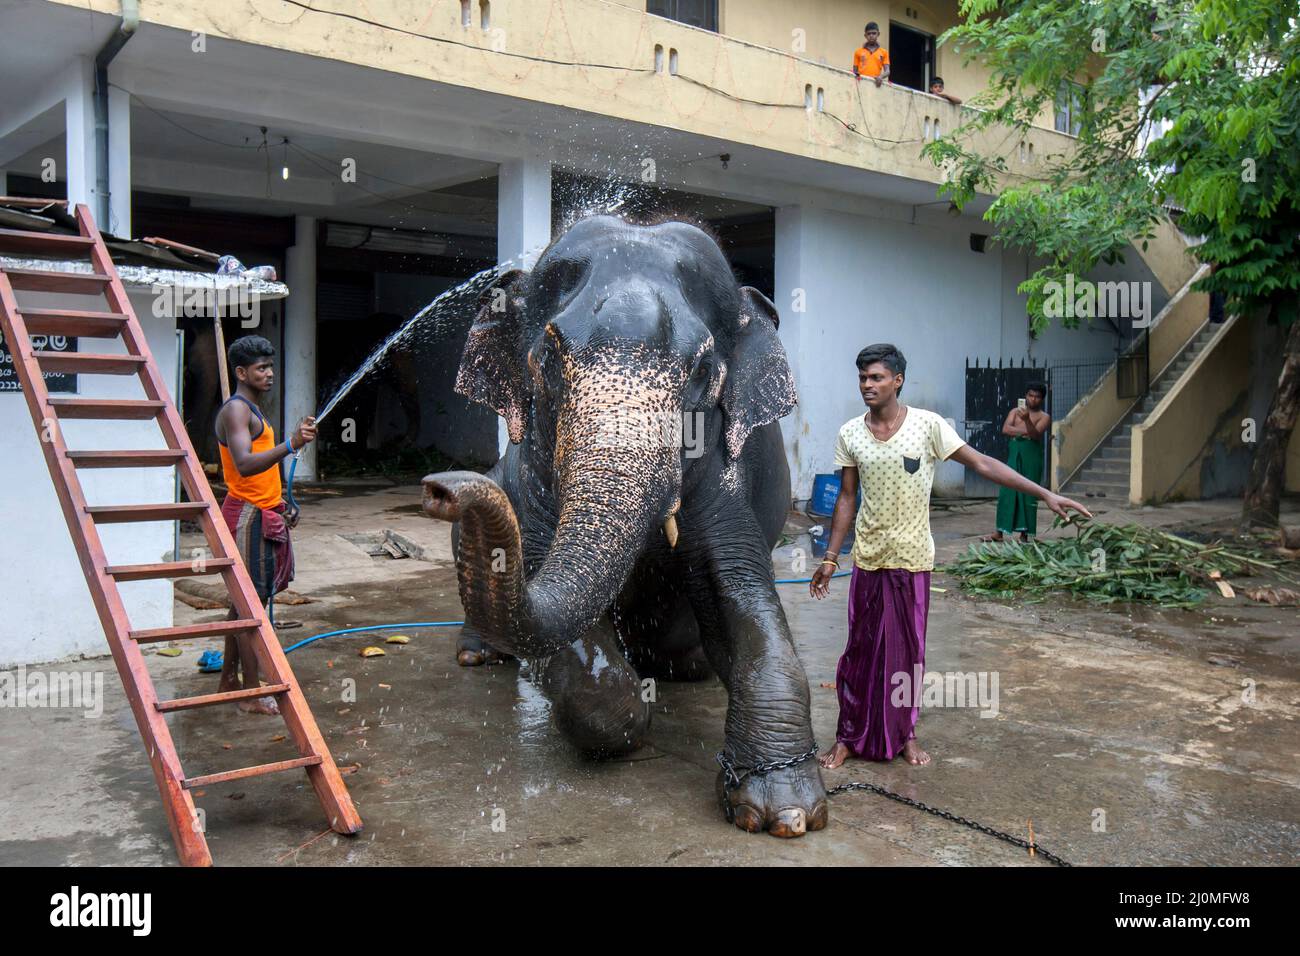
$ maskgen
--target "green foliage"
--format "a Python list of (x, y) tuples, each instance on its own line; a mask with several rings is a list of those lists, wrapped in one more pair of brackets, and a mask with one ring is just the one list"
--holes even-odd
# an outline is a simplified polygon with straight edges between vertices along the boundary
[(1002, 599), (1039, 600), (1051, 592), (1068, 593), (1101, 603), (1150, 602), (1164, 607), (1195, 608), (1208, 593), (1212, 574), (1245, 575), (1267, 569), (1277, 573), (1280, 564), (1254, 549), (1237, 547), (1230, 550), (1220, 543), (1204, 545), (1158, 530), (1134, 525), (1118, 526), (1076, 519), (1076, 536), (1020, 544), (1013, 541), (972, 545), (968, 552), (943, 570), (960, 577), (963, 589), (974, 594)]
[[(951, 174), (941, 193), (963, 207), (979, 193), (990, 193), (1008, 165), (1002, 156), (982, 153), (971, 144), (978, 134), (1008, 127), (1023, 135), (1052, 104), (1064, 82), (1081, 81), (1086, 105), (1075, 149), (1044, 157), (1040, 180), (1009, 183), (984, 216), (997, 227), (997, 239), (1041, 257), (1045, 264), (1022, 285), (1035, 331), (1045, 328), (1042, 286), (1122, 258), (1131, 243), (1147, 240), (1170, 202), (1184, 210), (1179, 226), (1186, 234), (1206, 237), (1197, 255), (1217, 268), (1198, 288), (1225, 293), (1234, 312), (1266, 307), (1288, 322), (1296, 316), (1300, 292), (1300, 0), (962, 0), (963, 23), (943, 36), (968, 62), (977, 58), (990, 69), (990, 84), (965, 123), (946, 138), (927, 145), (924, 154)], [(1008, 135), (1002, 148), (1015, 148), (1016, 135)]]

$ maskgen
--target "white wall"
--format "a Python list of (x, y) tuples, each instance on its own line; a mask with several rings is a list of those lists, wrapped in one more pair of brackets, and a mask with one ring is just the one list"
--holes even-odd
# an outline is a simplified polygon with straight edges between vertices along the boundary
[[(24, 397), (18, 392), (0, 392), (0, 434), (3, 438), (4, 461), (0, 476), (0, 526), (7, 546), (0, 553), (0, 667), (109, 652), (53, 488)], [(106, 469), (79, 471), (88, 504), (160, 503), (174, 500), (173, 469)], [(154, 422), (71, 421), (64, 424), (64, 437), (70, 449), (145, 449), (165, 446), (160, 431)], [(104, 525), (100, 534), (110, 563), (144, 563), (165, 560), (173, 548), (173, 524), (165, 523)], [(170, 627), (174, 601), (170, 580), (124, 583), (120, 589), (133, 628)], [(164, 380), (174, 384), (176, 364), (175, 319), (154, 317), (148, 289), (130, 295)], [(78, 393), (88, 397), (144, 398), (135, 376), (79, 376)], [(29, 306), (95, 309), (103, 306), (86, 297), (19, 293)], [(78, 351), (122, 353), (122, 341), (80, 340)]]
[[(1039, 343), (1029, 340), (1023, 298), (1014, 289), (1027, 273), (1024, 257), (989, 244), (983, 254), (971, 251), (969, 235), (988, 230), (977, 219), (927, 216), (913, 225), (809, 205), (777, 207), (776, 216), (776, 304), (781, 315), (781, 334), (795, 374), (800, 405), (782, 424), (796, 501), (809, 498), (815, 474), (833, 471), (833, 449), (840, 425), (863, 412), (854, 360), (859, 349), (876, 342), (893, 342), (908, 359), (903, 401), (955, 420), (964, 438), (966, 358), (1077, 355), (1080, 361), (1111, 357), (1113, 340), (1109, 333), (1053, 329)], [(939, 466), (935, 481), (935, 494), (963, 494), (963, 468), (952, 463)], [(795, 312), (796, 290), (803, 290), (806, 312)]]

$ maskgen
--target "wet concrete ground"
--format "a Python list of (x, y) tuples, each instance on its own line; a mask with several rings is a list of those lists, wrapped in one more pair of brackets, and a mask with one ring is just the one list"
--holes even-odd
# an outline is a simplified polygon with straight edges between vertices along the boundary
[[(330, 834), (303, 774), (291, 773), (210, 787), (202, 796), (210, 845), (217, 864), (941, 864), (1044, 865), (986, 835), (864, 792), (833, 797), (830, 828), (791, 842), (742, 832), (722, 821), (713, 792), (726, 698), (718, 682), (658, 685), (650, 747), (626, 760), (591, 764), (551, 729), (547, 705), (517, 665), (462, 670), (453, 663), (456, 628), (409, 630), (409, 645), (384, 645), (384, 633), (326, 639), (289, 655), (339, 766), (357, 768), (345, 777), (367, 828), (354, 839)], [(853, 762), (826, 776), (828, 785), (862, 779), (1023, 837), (1030, 818), (1040, 844), (1079, 864), (1296, 864), (1300, 852), (1300, 611), (1214, 601), (1205, 612), (1166, 612), (1049, 604), (1017, 606), (967, 597), (936, 573), (929, 631), (928, 670), (997, 673), (999, 691), (996, 717), (969, 706), (923, 710), (917, 734), (935, 760), (925, 768)], [(176, 861), (152, 778), (111, 661), (103, 657), (49, 668), (104, 673), (104, 715), (90, 720), (73, 710), (17, 709), (0, 712), (6, 759), (0, 791), (0, 863), (12, 864), (170, 865)], [(298, 537), (299, 575), (292, 587), (314, 603), (277, 608), (277, 616), (306, 624), (282, 635), (285, 644), (328, 629), (385, 622), (460, 619), (446, 529), (417, 515), (417, 487), (340, 487), (306, 502)], [(291, 756), (279, 720), (208, 708), (169, 718), (187, 773), (199, 774)], [(825, 602), (813, 602), (802, 584), (779, 587), (812, 686), (816, 738), (833, 742), (837, 700), (829, 684), (845, 638), (844, 580)], [(185, 644), (183, 656), (148, 658), (162, 697), (214, 690), (217, 677), (195, 673), (204, 644)], [(992, 522), (991, 504), (935, 510), (933, 524), (941, 561), (963, 549)], [(1209, 502), (1105, 515), (1108, 520), (1184, 525), (1221, 519), (1234, 504)], [(375, 558), (339, 536), (391, 530), (425, 559)], [(773, 556), (779, 577), (798, 577), (788, 545)], [(177, 621), (223, 617), (177, 604)], [(370, 643), (385, 647), (386, 657), (361, 659), (356, 652)], [(355, 700), (345, 699), (345, 680), (355, 681)]]

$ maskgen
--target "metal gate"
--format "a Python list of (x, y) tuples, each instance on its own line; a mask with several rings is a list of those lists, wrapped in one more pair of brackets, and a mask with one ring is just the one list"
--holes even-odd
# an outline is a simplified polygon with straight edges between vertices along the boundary
[[(1030, 382), (1046, 381), (1051, 395), (1051, 369), (1022, 358), (1019, 362), (988, 359), (983, 366), (978, 358), (972, 363), (968, 357), (965, 370), (965, 438), (973, 448), (1000, 461), (1006, 462), (1010, 441), (1001, 431), (1006, 415), (1024, 395)], [(967, 469), (965, 473), (965, 493), (970, 496), (991, 496), (997, 494), (998, 486)], [(1050, 462), (1045, 458), (1045, 473), (1050, 473)], [(1047, 450), (1050, 455), (1050, 441)]]

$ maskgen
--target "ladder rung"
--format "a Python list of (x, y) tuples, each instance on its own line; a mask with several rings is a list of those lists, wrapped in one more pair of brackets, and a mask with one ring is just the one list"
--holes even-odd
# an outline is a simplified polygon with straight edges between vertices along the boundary
[(170, 562), (146, 564), (111, 566), (105, 567), (105, 572), (118, 581), (148, 580), (153, 579), (198, 576), (217, 573), (231, 567), (234, 563), (233, 559), (212, 557), (190, 562)]
[(101, 292), (111, 281), (111, 277), (105, 274), (77, 272), (66, 272), (24, 269), (5, 269), (5, 273), (8, 277), (13, 288), (17, 290), (49, 292), (65, 292), (79, 294), (92, 294)]
[(122, 375), (136, 374), (144, 368), (145, 360), (143, 356), (68, 352), (35, 351), (32, 356), (39, 361), (42, 372), (53, 372), (83, 374), (99, 374)]
[(128, 636), (137, 643), (141, 644), (167, 641), (196, 639), (238, 633), (260, 628), (260, 621), (253, 619), (237, 619), (182, 626), (169, 627), (131, 631)]
[(318, 755), (308, 756), (192, 778), (187, 778), (181, 782), (184, 789), (190, 790), (205, 786), (261, 775), (322, 764), (322, 757)]
[(61, 418), (79, 419), (124, 420), (145, 420), (157, 417), (166, 407), (164, 402), (160, 400), (118, 399), (102, 399), (51, 397), (48, 402)]
[(83, 468), (171, 467), (179, 464), (186, 459), (187, 455), (183, 449), (158, 449), (153, 450), (71, 450), (66, 453), (69, 459), (76, 467)]
[(177, 502), (172, 503), (96, 506), (87, 506), (85, 511), (100, 523), (112, 523), (181, 520), (194, 518), (207, 511), (209, 506), (203, 502)]
[(62, 335), (69, 337), (110, 338), (119, 336), (127, 321), (127, 317), (122, 313), (84, 311), (57, 309), (20, 309), (24, 324), (30, 334)]
[(209, 706), (249, 699), (281, 694), (287, 691), (290, 685), (286, 683), (280, 683), (232, 691), (155, 702), (155, 709), (164, 713)]
[(20, 230), (0, 229), (0, 248), (6, 251), (56, 254), (65, 258), (79, 254), (84, 254), (93, 249), (95, 244), (93, 239), (81, 236)]

